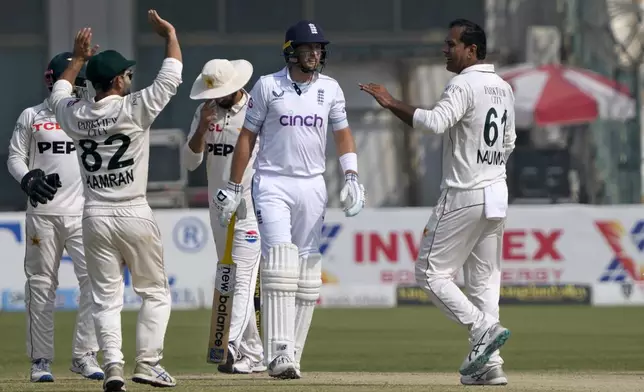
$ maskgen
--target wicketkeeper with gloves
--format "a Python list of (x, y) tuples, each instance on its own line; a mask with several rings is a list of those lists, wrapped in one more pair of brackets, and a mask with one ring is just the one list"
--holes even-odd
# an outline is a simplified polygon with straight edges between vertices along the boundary
[[(32, 382), (54, 382), (51, 366), (54, 357), (54, 327), (53, 314), (58, 283), (58, 272), (64, 249), (71, 256), (80, 288), (80, 293), (76, 326), (73, 339), (71, 371), (90, 379), (102, 380), (105, 376), (96, 359), (98, 346), (91, 308), (92, 300), (91, 287), (87, 273), (83, 246), (81, 221), (84, 202), (83, 185), (74, 144), (57, 123), (48, 97), (41, 104), (25, 109), (18, 118), (9, 147), (8, 169), (26, 194), (29, 200), (26, 213), (25, 296), (27, 316), (26, 342), (28, 355), (32, 361), (30, 378)], [(50, 91), (71, 60), (72, 53), (64, 52), (54, 57), (50, 62), (45, 73), (45, 82)], [(84, 73), (76, 79), (75, 94), (79, 100), (88, 94)]]

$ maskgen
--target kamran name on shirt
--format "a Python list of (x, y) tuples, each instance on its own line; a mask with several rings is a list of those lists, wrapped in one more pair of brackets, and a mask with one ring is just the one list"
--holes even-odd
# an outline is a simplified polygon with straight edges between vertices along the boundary
[(88, 175), (86, 178), (86, 183), (88, 188), (93, 189), (98, 189), (119, 187), (125, 185), (131, 184), (134, 180), (133, 170), (130, 169), (123, 172), (116, 173), (112, 173), (97, 175)]
[(87, 135), (90, 137), (93, 137), (107, 134), (107, 129), (116, 123), (118, 118), (101, 118), (93, 120), (78, 121), (77, 125), (79, 130), (83, 131), (87, 131)]
[(484, 86), (484, 91), (486, 95), (489, 95), (493, 104), (502, 104), (503, 102), (503, 98), (506, 98), (506, 93), (505, 89), (498, 87)]

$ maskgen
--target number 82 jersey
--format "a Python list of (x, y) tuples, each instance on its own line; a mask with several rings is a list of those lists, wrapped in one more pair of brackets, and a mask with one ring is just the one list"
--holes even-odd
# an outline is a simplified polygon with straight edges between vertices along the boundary
[(146, 205), (149, 157), (149, 138), (150, 126), (161, 111), (175, 94), (181, 82), (182, 63), (177, 60), (166, 58), (153, 84), (144, 89), (125, 96), (110, 95), (96, 102), (85, 99), (70, 98), (71, 86), (65, 79), (58, 80), (53, 87), (51, 98), (55, 108), (56, 117), (63, 129), (75, 143), (83, 183), (85, 184), (85, 207), (110, 207)]
[(478, 189), (506, 179), (506, 162), (514, 148), (516, 137), (515, 124), (514, 97), (511, 86), (495, 73), (493, 64), (478, 64), (466, 68), (449, 82), (440, 99), (432, 110), (417, 109), (414, 114), (413, 122), (414, 128), (426, 129), (438, 134), (443, 134), (443, 176), (441, 188)]
[(131, 125), (127, 125), (129, 119), (122, 119), (117, 113), (113, 114), (112, 110), (117, 108), (114, 101), (106, 105), (109, 109), (97, 116), (80, 116), (74, 119), (74, 125), (69, 121), (63, 122), (63, 127), (75, 142), (83, 182), (85, 186), (86, 207), (107, 205), (112, 206), (116, 203), (127, 202), (145, 201), (149, 155), (149, 133), (138, 130)]

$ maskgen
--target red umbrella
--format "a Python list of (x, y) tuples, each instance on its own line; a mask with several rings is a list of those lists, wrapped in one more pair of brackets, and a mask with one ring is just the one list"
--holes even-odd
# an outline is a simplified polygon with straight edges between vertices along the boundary
[(516, 126), (521, 127), (582, 124), (592, 122), (599, 118), (622, 120), (633, 118), (635, 114), (635, 101), (631, 96), (627, 87), (594, 72), (584, 69), (553, 64), (540, 66), (523, 64), (499, 69), (497, 73), (512, 86), (515, 97)]

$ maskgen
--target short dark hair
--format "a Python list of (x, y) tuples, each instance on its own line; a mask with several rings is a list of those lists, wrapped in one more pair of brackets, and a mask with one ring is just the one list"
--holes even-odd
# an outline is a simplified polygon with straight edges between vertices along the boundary
[(478, 60), (484, 60), (487, 54), (486, 39), (486, 35), (483, 29), (478, 24), (466, 19), (456, 19), (449, 24), (449, 28), (457, 27), (461, 27), (463, 28), (460, 39), (466, 46), (475, 45), (477, 46), (476, 55)]

